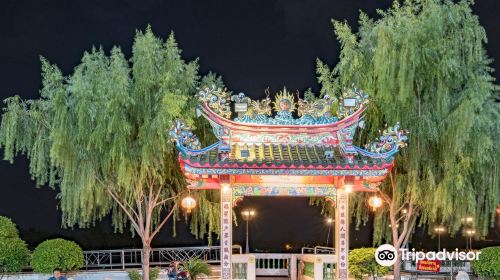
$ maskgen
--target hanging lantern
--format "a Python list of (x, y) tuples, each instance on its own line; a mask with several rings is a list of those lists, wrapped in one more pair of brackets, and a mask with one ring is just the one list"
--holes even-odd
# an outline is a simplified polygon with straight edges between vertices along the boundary
[(196, 200), (192, 198), (192, 197), (188, 195), (188, 196), (182, 199), (181, 204), (182, 208), (184, 208), (185, 209), (187, 213), (191, 213), (191, 210), (195, 208), (197, 203), (196, 204)]
[(368, 201), (369, 206), (373, 208), (373, 212), (374, 211), (379, 207), (382, 206), (382, 199), (379, 197), (375, 195), (375, 196), (370, 197)]

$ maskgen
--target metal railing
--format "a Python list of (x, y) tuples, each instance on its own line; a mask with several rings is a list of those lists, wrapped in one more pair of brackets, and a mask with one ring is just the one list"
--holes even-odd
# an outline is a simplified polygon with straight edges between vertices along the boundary
[[(143, 253), (141, 249), (121, 249), (119, 250), (102, 250), (84, 251), (84, 269), (123, 269), (140, 267), (143, 259)], [(158, 248), (152, 249), (150, 257), (150, 264), (153, 266), (166, 266), (175, 261), (186, 261), (193, 258), (199, 258), (211, 264), (220, 264), (220, 246), (204, 246), (202, 247), (191, 247), (169, 248)], [(240, 245), (233, 246), (233, 251), (235, 250), (241, 254), (242, 248)]]

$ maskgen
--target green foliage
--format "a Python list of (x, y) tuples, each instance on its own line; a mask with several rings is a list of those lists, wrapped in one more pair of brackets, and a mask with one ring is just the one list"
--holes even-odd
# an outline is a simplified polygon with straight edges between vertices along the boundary
[[(168, 135), (174, 119), (181, 118), (192, 124), (194, 112), (193, 97), (199, 82), (197, 61), (185, 62), (172, 33), (166, 41), (156, 37), (148, 26), (146, 31), (137, 31), (130, 59), (126, 59), (119, 47), (113, 47), (109, 54), (100, 48), (86, 52), (72, 74), (65, 76), (57, 66), (42, 58), (42, 86), (40, 98), (26, 101), (17, 96), (7, 98), (0, 129), (0, 144), (4, 149), (4, 158), (12, 162), (17, 154), (25, 154), (29, 161), (29, 170), (38, 185), (47, 185), (59, 188), (60, 207), (64, 227), (89, 227), (107, 215), (112, 214), (113, 225), (119, 233), (129, 226), (133, 233), (150, 232), (151, 239), (172, 210), (174, 220), (180, 219), (180, 211), (175, 198), (185, 190), (186, 183), (177, 160), (177, 152)], [(213, 206), (202, 209), (192, 222), (198, 229), (193, 229), (199, 238), (216, 229), (217, 220), (210, 218), (219, 212), (215, 200)], [(200, 83), (222, 84), (222, 78), (210, 72)], [(205, 200), (211, 198), (200, 193)]]
[(19, 236), (19, 233), (17, 229), (15, 224), (9, 218), (2, 216), (0, 216), (0, 239), (2, 239), (15, 238)]
[(317, 97), (316, 98), (316, 94), (311, 90), (313, 89), (309, 88), (304, 92), (304, 100), (305, 100), (311, 103), (315, 101)]
[(375, 254), (376, 248), (358, 248), (350, 251), (349, 256), (349, 273), (355, 277), (355, 279), (360, 280), (365, 276), (383, 276), (389, 273), (389, 267), (380, 266), (375, 259)]
[(495, 247), (491, 247), (483, 248), (480, 255), (478, 260), (474, 260), (471, 265), (473, 270), (478, 276), (483, 277), (488, 277), (492, 279), (496, 279), (500, 278), (500, 245)]
[[(379, 11), (380, 18), (375, 20), (362, 13), (360, 17), (358, 33), (354, 34), (346, 23), (334, 22), (335, 32), (341, 44), (340, 61), (333, 70), (318, 60), (318, 81), (322, 84), (322, 94), (338, 92), (353, 83), (370, 94), (371, 102), (366, 115), (367, 131), (358, 134), (358, 143), (363, 144), (376, 137), (377, 132), (387, 123), (392, 124), (398, 122), (410, 131), (408, 148), (403, 150), (397, 158), (393, 174), (397, 188), (393, 193), (388, 179), (381, 186), (381, 190), (396, 198), (395, 210), (409, 201), (414, 201), (421, 225), (445, 224), (452, 235), (460, 231), (463, 216), (473, 216), (480, 236), (486, 236), (489, 225), (493, 225), (496, 205), (500, 202), (499, 174), (500, 150), (494, 147), (495, 139), (499, 139), (500, 123), (496, 121), (500, 116), (499, 105), (493, 98), (493, 93), (498, 87), (494, 86), (490, 62), (485, 50), (486, 34), (479, 22), (478, 17), (472, 14), (470, 1), (462, 1), (455, 3), (451, 1), (428, 0), (424, 1), (406, 1), (401, 5), (396, 1), (388, 11)], [(374, 243), (391, 239), (387, 207), (383, 207), (375, 218)], [(368, 216), (365, 205), (355, 209), (358, 224)], [(353, 205), (363, 205), (367, 198), (360, 194), (361, 201)], [(414, 230), (415, 224), (411, 223), (410, 231)], [(431, 234), (432, 227), (428, 227)]]
[[(137, 270), (129, 270), (128, 273), (130, 280), (143, 280), (141, 272)], [(150, 269), (150, 280), (156, 280), (158, 277), (160, 270), (158, 267), (155, 267)]]
[(208, 87), (216, 86), (214, 87), (218, 88), (225, 88), (225, 85), (223, 80), (221, 76), (216, 74), (216, 73), (210, 71), (210, 72), (201, 79), (199, 87), (202, 89)]
[(9, 219), (0, 215), (0, 277), (3, 273), (10, 272), (20, 272), (23, 268), (29, 264), (30, 251), (28, 250), (27, 245), (24, 241), (20, 239), (18, 235), (18, 231), (15, 224)]
[(136, 270), (128, 270), (128, 275), (130, 280), (142, 280), (142, 275), (140, 271)]
[(182, 263), (182, 267), (188, 272), (191, 278), (191, 279), (195, 280), (199, 277), (204, 275), (205, 276), (210, 276), (211, 272), (211, 266), (206, 262), (197, 258), (192, 258), (194, 259), (190, 259), (187, 261)]
[(74, 242), (62, 239), (50, 239), (52, 240), (47, 240), (39, 244), (35, 249), (32, 256), (31, 266), (35, 272), (44, 273), (52, 273), (53, 270), (57, 268), (65, 272), (77, 270), (83, 267), (84, 263), (84, 257), (83, 252), (80, 246)]
[(0, 274), (7, 272), (20, 272), (25, 267), (29, 264), (30, 251), (28, 250), (27, 245), (24, 241), (17, 237), (18, 238), (4, 239), (0, 239)]

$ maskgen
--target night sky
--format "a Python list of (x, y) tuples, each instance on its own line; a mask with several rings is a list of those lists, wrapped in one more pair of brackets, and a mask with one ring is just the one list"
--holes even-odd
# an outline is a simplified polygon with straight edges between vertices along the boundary
[[(285, 86), (292, 90), (319, 89), (315, 76), (315, 59), (320, 58), (332, 66), (337, 62), (339, 49), (331, 24), (331, 19), (346, 20), (355, 28), (360, 8), (373, 17), (377, 8), (387, 8), (392, 1), (359, 0), (353, 1), (314, 0), (217, 1), (105, 0), (55, 0), (47, 1), (3, 0), (0, 6), (0, 89), (1, 100), (16, 93), (25, 98), (36, 98), (40, 87), (40, 71), (39, 54), (44, 56), (60, 67), (65, 74), (69, 74), (79, 61), (84, 51), (100, 45), (109, 51), (113, 45), (120, 45), (126, 54), (130, 54), (132, 42), (136, 29), (143, 29), (150, 23), (157, 35), (165, 38), (173, 30), (186, 60), (199, 57), (202, 75), (210, 70), (222, 75), (228, 88), (236, 92), (242, 91), (252, 96), (263, 96), (267, 86), (273, 92)], [(0, 160), (0, 214), (10, 217), (20, 228), (22, 237), (33, 247), (47, 238), (62, 237), (76, 241), (85, 249), (135, 247), (140, 247), (139, 239), (131, 239), (130, 234), (114, 234), (108, 218), (90, 229), (61, 229), (60, 214), (57, 210), (56, 191), (48, 188), (36, 189), (28, 174), (27, 161), (20, 156), (13, 165)], [(251, 243), (254, 248), (280, 250), (286, 242), (298, 248), (304, 244), (326, 244), (327, 228), (318, 208), (308, 206), (308, 200), (300, 198), (246, 198), (237, 209), (238, 214), (242, 207), (254, 207), (258, 213), (258, 218), (251, 222)], [(489, 37), (487, 48), (489, 56), (496, 60), (492, 66), (500, 70), (500, 21), (498, 0), (477, 0), (474, 9)], [(178, 225), (178, 237), (172, 238), (171, 224), (165, 227), (153, 246), (175, 246), (204, 245), (208, 241), (194, 239), (181, 221)], [(369, 246), (371, 231), (368, 227), (351, 233), (351, 246)], [(420, 229), (413, 240), (416, 247), (435, 248), (438, 241), (427, 238)], [(486, 240), (473, 246), (500, 245), (500, 226), (499, 221)], [(454, 239), (442, 238), (442, 246), (465, 248), (464, 238), (459, 236)], [(234, 230), (234, 243), (244, 244), (244, 227), (240, 226)]]

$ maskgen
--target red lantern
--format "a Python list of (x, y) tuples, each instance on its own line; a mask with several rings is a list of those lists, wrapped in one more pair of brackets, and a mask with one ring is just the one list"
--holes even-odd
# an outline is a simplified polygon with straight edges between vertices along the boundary
[(382, 206), (382, 202), (383, 203), (381, 198), (377, 196), (373, 196), (369, 198), (368, 202), (369, 206), (373, 208), (374, 212), (378, 207)]
[(187, 214), (188, 213), (191, 213), (191, 210), (195, 208), (197, 204), (195, 200), (192, 197), (188, 196), (184, 198), (183, 198), (181, 202), (181, 204), (182, 208), (186, 209)]

